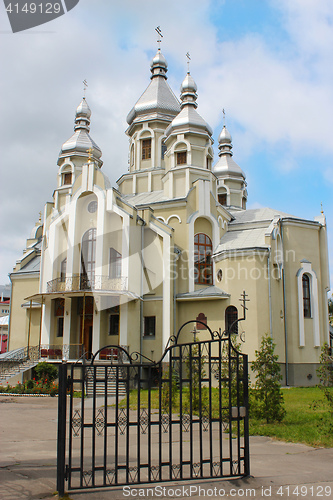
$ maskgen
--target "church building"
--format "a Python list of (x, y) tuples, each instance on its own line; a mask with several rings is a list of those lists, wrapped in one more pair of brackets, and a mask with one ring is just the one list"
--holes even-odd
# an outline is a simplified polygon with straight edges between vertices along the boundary
[[(52, 203), (46, 203), (40, 220), (32, 231), (23, 254), (11, 274), (12, 292), (9, 350), (27, 346), (40, 346), (41, 359), (53, 361), (63, 359), (76, 361), (84, 352), (94, 353), (105, 346), (115, 346), (101, 351), (99, 357), (117, 356), (117, 346), (132, 352), (137, 351), (153, 361), (159, 361), (170, 339), (186, 321), (195, 320), (182, 330), (183, 340), (207, 338), (206, 323), (214, 331), (232, 330), (236, 334), (242, 350), (252, 361), (264, 335), (268, 333), (274, 340), (285, 383), (304, 386), (315, 384), (321, 346), (328, 341), (327, 293), (329, 284), (326, 220), (323, 212), (311, 222), (271, 208), (247, 209), (247, 186), (245, 173), (233, 158), (232, 138), (225, 124), (218, 138), (218, 159), (213, 158), (213, 130), (198, 112), (197, 86), (189, 71), (183, 79), (179, 101), (167, 83), (167, 60), (159, 48), (151, 63), (150, 83), (128, 114), (129, 164), (115, 187), (111, 186), (103, 166), (102, 151), (90, 136), (91, 111), (85, 97), (77, 108), (73, 135), (62, 146), (54, 174), (55, 186)], [(236, 323), (244, 314), (241, 297), (244, 290), (246, 294), (246, 320)]]

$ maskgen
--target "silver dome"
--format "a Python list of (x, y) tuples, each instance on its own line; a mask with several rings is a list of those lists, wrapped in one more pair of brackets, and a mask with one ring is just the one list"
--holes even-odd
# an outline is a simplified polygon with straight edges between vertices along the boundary
[(185, 92), (196, 92), (197, 90), (197, 86), (193, 78), (189, 72), (188, 72), (186, 76), (181, 85), (180, 89), (182, 93)]
[(218, 140), (219, 144), (230, 143), (232, 142), (232, 138), (231, 135), (228, 130), (227, 130), (225, 125), (224, 125), (222, 130), (219, 136)]
[(79, 105), (76, 110), (76, 117), (85, 117), (88, 119), (90, 119), (91, 115), (91, 111), (84, 97), (80, 104)]

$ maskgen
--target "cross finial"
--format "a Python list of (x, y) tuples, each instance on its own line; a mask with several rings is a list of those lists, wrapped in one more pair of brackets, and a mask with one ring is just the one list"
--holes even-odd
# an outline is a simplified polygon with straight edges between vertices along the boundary
[(39, 215), (39, 223), (43, 222), (42, 221), (42, 213), (40, 210)]
[(158, 39), (157, 41), (159, 50), (160, 50), (161, 38), (163, 38), (163, 37), (160, 26), (159, 26), (155, 28), (155, 32), (156, 31), (158, 35)]
[(323, 203), (321, 201), (321, 214), (324, 215), (323, 207)]
[(93, 148), (90, 147), (90, 148), (85, 151), (89, 154), (88, 161), (89, 162), (93, 161), (92, 160)]
[(223, 115), (223, 125), (225, 128), (225, 111), (224, 107), (222, 111)]
[(190, 73), (190, 68), (189, 70), (190, 62), (191, 58), (189, 52), (186, 53), (187, 61), (188, 73)]
[(86, 79), (83, 81), (84, 86), (83, 90), (84, 98), (86, 97), (86, 89), (88, 86)]

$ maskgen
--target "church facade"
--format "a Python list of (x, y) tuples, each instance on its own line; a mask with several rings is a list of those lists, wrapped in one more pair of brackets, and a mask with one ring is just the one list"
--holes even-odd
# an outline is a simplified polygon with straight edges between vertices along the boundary
[[(33, 230), (22, 258), (11, 273), (12, 297), (9, 349), (40, 344), (43, 358), (76, 360), (85, 352), (95, 352), (108, 344), (116, 347), (101, 351), (100, 358), (116, 355), (117, 345), (131, 352), (137, 351), (155, 362), (160, 359), (169, 340), (186, 321), (197, 320), (182, 330), (183, 340), (207, 338), (204, 322), (213, 330), (231, 330), (238, 335), (243, 350), (252, 361), (264, 334), (269, 333), (276, 344), (285, 383), (292, 385), (311, 385), (315, 383), (321, 345), (328, 340), (327, 294), (329, 283), (326, 221), (323, 213), (311, 221), (268, 208), (247, 209), (247, 187), (245, 174), (234, 160), (231, 135), (224, 125), (218, 139), (219, 157), (214, 163), (212, 130), (197, 110), (197, 87), (189, 71), (182, 84), (179, 101), (167, 83), (167, 63), (159, 48), (151, 64), (151, 81), (128, 115), (129, 159), (128, 170), (117, 180), (117, 188), (112, 187), (102, 168), (101, 150), (89, 135), (91, 112), (85, 97), (77, 108), (73, 136), (64, 143), (59, 154), (57, 182), (52, 203), (47, 203), (41, 219)], [(241, 296), (244, 290), (248, 300), (245, 320), (236, 323), (243, 315)]]

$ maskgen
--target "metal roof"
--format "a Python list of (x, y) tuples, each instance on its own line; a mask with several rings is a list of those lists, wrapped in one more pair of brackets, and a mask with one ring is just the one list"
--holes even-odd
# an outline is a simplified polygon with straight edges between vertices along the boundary
[(222, 290), (216, 286), (209, 286), (204, 288), (190, 292), (179, 294), (175, 297), (178, 301), (185, 300), (196, 300), (217, 299), (222, 299), (229, 298), (230, 294)]

